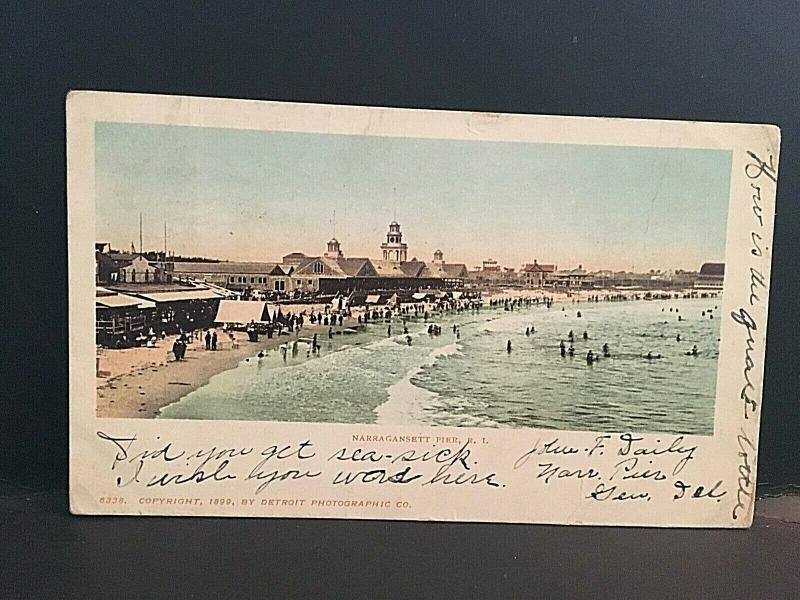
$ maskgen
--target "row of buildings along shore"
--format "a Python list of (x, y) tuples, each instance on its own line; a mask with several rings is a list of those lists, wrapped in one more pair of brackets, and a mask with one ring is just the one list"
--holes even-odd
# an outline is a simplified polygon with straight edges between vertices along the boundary
[(348, 257), (335, 237), (328, 242), (324, 253), (314, 256), (293, 252), (283, 256), (280, 262), (232, 262), (202, 258), (182, 259), (168, 253), (118, 252), (107, 243), (96, 243), (96, 300), (98, 341), (104, 345), (126, 345), (152, 326), (171, 332), (211, 326), (215, 321), (221, 300), (244, 298), (273, 302), (326, 301), (334, 297), (348, 296), (351, 303), (377, 302), (388, 297), (419, 298), (434, 290), (441, 296), (505, 287), (569, 290), (594, 289), (676, 289), (721, 290), (724, 277), (724, 263), (706, 263), (696, 272), (683, 271), (642, 273), (602, 271), (589, 272), (581, 267), (565, 270), (536, 260), (517, 269), (504, 267), (491, 258), (471, 270), (466, 264), (446, 262), (442, 250), (436, 250), (430, 262), (408, 257), (408, 248), (399, 224), (393, 221), (380, 248), (380, 258)]
[(504, 267), (491, 257), (471, 270), (463, 263), (446, 263), (442, 250), (436, 250), (431, 261), (407, 259), (408, 251), (399, 223), (391, 222), (386, 239), (380, 247), (382, 258), (346, 257), (337, 238), (330, 239), (323, 255), (310, 256), (300, 252), (293, 252), (283, 256), (280, 262), (239, 262), (208, 260), (185, 260), (153, 252), (148, 254), (114, 252), (107, 243), (96, 243), (96, 280), (99, 285), (116, 286), (122, 285), (179, 283), (183, 281), (200, 280), (232, 290), (285, 294), (289, 292), (335, 294), (358, 290), (448, 288), (499, 286), (508, 287), (574, 289), (637, 288), (646, 289), (691, 288), (721, 291), (724, 278), (724, 263), (705, 263), (696, 271), (652, 271), (642, 273), (610, 270), (587, 271), (580, 265), (570, 269), (558, 269), (555, 264), (540, 263), (536, 260), (519, 268)]

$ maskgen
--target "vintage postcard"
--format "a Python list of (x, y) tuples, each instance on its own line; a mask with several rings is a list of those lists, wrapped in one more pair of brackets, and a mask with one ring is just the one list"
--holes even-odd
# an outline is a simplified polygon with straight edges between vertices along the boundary
[(668, 526), (747, 527), (752, 521), (780, 134), (775, 126), (454, 112), (73, 91), (67, 99), (71, 395), (71, 508), (81, 514), (260, 516)]

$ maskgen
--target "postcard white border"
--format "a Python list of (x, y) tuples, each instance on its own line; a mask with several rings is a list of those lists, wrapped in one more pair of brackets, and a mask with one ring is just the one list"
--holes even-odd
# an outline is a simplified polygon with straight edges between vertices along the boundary
[[(764, 171), (755, 177), (754, 157), (771, 162), (777, 172), (780, 132), (775, 126), (604, 118), (541, 116), (309, 104), (100, 92), (71, 92), (67, 99), (70, 403), (70, 507), (75, 514), (208, 515), (395, 519), (414, 520), (720, 527), (747, 527), (752, 521), (776, 184)], [(653, 495), (646, 501), (599, 501), (586, 498), (597, 482), (575, 477), (545, 484), (528, 465), (515, 469), (512, 464), (533, 445), (557, 438), (560, 444), (588, 450), (600, 432), (381, 426), (227, 421), (195, 421), (97, 418), (95, 406), (94, 274), (95, 210), (94, 187), (94, 123), (103, 121), (243, 129), (451, 139), (654, 147), (724, 149), (732, 151), (731, 191), (727, 227), (725, 289), (713, 437), (685, 436), (685, 445), (698, 448), (679, 476), (689, 486), (679, 500), (676, 491), (652, 482)], [(312, 440), (321, 458), (351, 443), (353, 434), (471, 437), (478, 441), (472, 457), (480, 460), (482, 471), (495, 471), (503, 488), (397, 485), (342, 487), (322, 478), (276, 483), (266, 495), (255, 496), (242, 479), (222, 484), (160, 491), (162, 496), (202, 499), (204, 504), (142, 503), (140, 498), (154, 495), (135, 486), (118, 488), (110, 468), (114, 455), (109, 443), (98, 438), (97, 431), (137, 436), (145, 448), (163, 434), (178, 446), (233, 448)], [(605, 455), (561, 457), (565, 469), (609, 469), (620, 460), (610, 445)], [(728, 316), (745, 307), (757, 329), (749, 329)], [(765, 281), (754, 304), (751, 297), (752, 269), (756, 269)], [(263, 498), (307, 498), (302, 504), (262, 504)], [(668, 435), (646, 434), (642, 443), (656, 449)], [(747, 394), (755, 403), (755, 411), (745, 407), (741, 392), (748, 380), (752, 385)], [(397, 449), (397, 443), (363, 444), (386, 453)], [(209, 504), (216, 496), (237, 500), (235, 506)], [(357, 504), (358, 499), (390, 503), (378, 509)], [(692, 496), (701, 485), (703, 493), (716, 488), (722, 497)], [(313, 498), (337, 500), (330, 505), (309, 506)], [(759, 183), (758, 213), (754, 210), (753, 182)], [(125, 498), (124, 504), (106, 504), (107, 498)], [(237, 502), (246, 497), (257, 498), (251, 506)]]

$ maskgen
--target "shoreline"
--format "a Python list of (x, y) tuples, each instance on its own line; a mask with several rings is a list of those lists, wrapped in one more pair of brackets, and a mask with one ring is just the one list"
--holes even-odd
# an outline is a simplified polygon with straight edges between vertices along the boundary
[[(233, 344), (227, 334), (220, 332), (218, 351), (205, 351), (203, 339), (191, 339), (183, 361), (167, 360), (176, 336), (169, 336), (154, 348), (140, 347), (116, 350), (102, 349), (97, 354), (98, 370), (106, 372), (105, 376), (96, 378), (96, 417), (101, 418), (156, 418), (164, 407), (175, 403), (192, 392), (206, 385), (216, 375), (235, 368), (244, 360), (256, 356), (259, 351), (270, 351), (285, 343), (301, 337), (312, 337), (316, 332), (321, 338), (327, 335), (327, 327), (308, 323), (302, 329), (287, 335), (271, 338), (261, 335), (258, 342), (250, 342), (245, 332), (233, 332), (235, 340)], [(551, 297), (556, 304), (569, 304), (585, 302), (589, 296), (606, 291), (573, 291), (570, 295), (563, 291), (521, 290), (497, 290), (484, 296), (484, 301), (525, 297)], [(344, 320), (343, 325), (334, 327), (334, 332), (340, 332), (346, 328), (359, 327), (355, 316)], [(684, 293), (674, 289), (671, 293)], [(670, 293), (657, 290), (653, 293)]]
[[(207, 384), (215, 375), (235, 368), (245, 359), (257, 356), (259, 351), (269, 351), (301, 337), (311, 337), (315, 332), (321, 337), (327, 334), (327, 327), (309, 324), (302, 329), (287, 335), (270, 338), (261, 335), (258, 342), (250, 342), (245, 332), (234, 332), (235, 345), (226, 334), (221, 335), (217, 351), (206, 351), (202, 340), (192, 340), (188, 345), (185, 357), (182, 361), (166, 360), (176, 336), (169, 336), (153, 349), (140, 347), (124, 350), (105, 350), (98, 355), (100, 368), (111, 368), (108, 377), (96, 377), (96, 417), (101, 418), (156, 418), (163, 408), (178, 401), (190, 393)], [(335, 332), (358, 324), (352, 319), (346, 319), (341, 327), (334, 327)]]

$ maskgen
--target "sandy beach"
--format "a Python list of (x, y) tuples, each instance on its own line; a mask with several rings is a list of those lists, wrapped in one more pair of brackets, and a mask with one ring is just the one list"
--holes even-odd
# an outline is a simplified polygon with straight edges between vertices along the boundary
[[(284, 343), (300, 338), (311, 337), (316, 333), (321, 337), (327, 334), (327, 327), (307, 324), (302, 330), (286, 335), (276, 336), (271, 339), (262, 334), (257, 342), (250, 342), (245, 332), (233, 332), (235, 342), (219, 329), (218, 351), (206, 351), (202, 339), (193, 339), (188, 345), (185, 357), (181, 362), (173, 360), (171, 349), (176, 336), (169, 336), (154, 348), (139, 347), (119, 350), (100, 349), (98, 353), (99, 369), (103, 376), (97, 378), (97, 416), (103, 418), (155, 418), (162, 408), (177, 401), (184, 396), (206, 384), (214, 375), (236, 367), (243, 360), (256, 357), (259, 351), (273, 349)], [(341, 327), (334, 327), (334, 333), (355, 325), (355, 319), (347, 319)]]
[[(206, 351), (202, 338), (194, 339), (189, 343), (184, 360), (174, 361), (171, 351), (175, 336), (160, 340), (155, 348), (138, 347), (125, 349), (98, 349), (98, 366), (97, 389), (97, 416), (103, 418), (156, 418), (162, 408), (177, 401), (191, 392), (207, 384), (214, 375), (234, 368), (243, 360), (256, 357), (260, 350), (268, 351), (294, 339), (312, 337), (316, 332), (321, 338), (327, 335), (327, 326), (312, 325), (308, 321), (302, 330), (270, 339), (263, 334), (257, 342), (250, 342), (245, 332), (234, 332), (234, 341), (224, 332), (217, 330), (219, 335), (218, 351)], [(609, 290), (585, 290), (571, 292), (535, 289), (500, 289), (484, 292), (483, 301), (528, 297), (532, 298), (545, 296), (553, 299), (556, 304), (569, 304), (586, 301), (590, 295), (604, 295)], [(345, 328), (357, 326), (357, 316), (344, 321), (342, 326), (333, 327), (335, 333)], [(300, 310), (319, 312), (324, 307), (320, 305), (304, 305)]]

